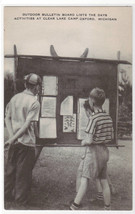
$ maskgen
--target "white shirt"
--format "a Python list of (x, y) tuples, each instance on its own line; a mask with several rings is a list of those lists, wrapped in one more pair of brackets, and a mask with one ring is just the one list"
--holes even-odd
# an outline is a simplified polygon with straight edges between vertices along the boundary
[(31, 121), (30, 125), (26, 131), (22, 136), (18, 138), (18, 142), (19, 142), (27, 146), (34, 146), (36, 142), (36, 140), (34, 130), (34, 126), (33, 122), (36, 121), (38, 121), (39, 116), (40, 106), (39, 102), (38, 102), (36, 97), (34, 96), (32, 92), (31, 92), (26, 89), (22, 92), (17, 94), (13, 97), (9, 103), (7, 111), (7, 116), (10, 117), (12, 126), (13, 134), (14, 134), (22, 127), (26, 120), (27, 120)]

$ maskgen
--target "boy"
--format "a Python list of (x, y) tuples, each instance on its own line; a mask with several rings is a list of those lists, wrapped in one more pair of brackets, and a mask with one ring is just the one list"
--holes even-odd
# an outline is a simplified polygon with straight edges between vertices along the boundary
[(86, 192), (88, 184), (89, 179), (99, 179), (102, 186), (104, 201), (104, 209), (109, 210), (110, 210), (110, 201), (111, 203), (110, 194), (110, 188), (107, 179), (107, 162), (109, 158), (109, 153), (108, 149), (105, 144), (111, 141), (112, 140), (113, 130), (113, 125), (111, 117), (106, 113), (102, 111), (102, 106), (105, 100), (105, 94), (103, 90), (98, 88), (94, 88), (90, 93), (89, 99), (89, 103), (90, 107), (94, 113), (95, 114), (91, 115), (86, 130), (87, 135), (85, 139), (83, 140), (82, 141), (82, 146), (86, 146), (86, 150), (84, 158), (80, 164), (79, 168), (82, 172), (82, 176), (80, 186), (78, 190), (77, 194), (73, 202), (70, 207), (71, 210), (75, 210), (79, 208), (81, 202)]
[[(103, 200), (102, 187), (99, 179), (96, 179), (97, 195), (95, 199), (94, 198), (92, 199), (91, 197), (90, 201), (92, 202), (96, 202), (97, 200), (97, 202), (101, 201), (102, 202)], [(90, 107), (89, 102), (89, 100), (86, 100), (84, 103), (84, 107), (86, 115), (87, 115), (88, 119), (90, 119), (90, 116), (93, 115), (94, 115), (94, 113)], [(116, 192), (114, 187), (112, 183), (108, 174), (107, 172), (107, 178), (110, 188), (111, 194), (115, 194)]]
[(9, 140), (5, 143), (5, 147), (9, 144), (8, 158), (7, 162), (7, 166), (5, 174), (5, 192), (4, 190), (5, 196), (5, 201), (15, 200), (16, 206), (26, 206), (28, 202), (28, 194), (30, 190), (32, 179), (32, 171), (33, 165), (35, 161), (35, 145), (36, 141), (35, 137), (34, 128), (38, 120), (40, 108), (40, 104), (37, 100), (36, 96), (39, 92), (41, 82), (41, 78), (37, 75), (32, 73), (27, 75), (25, 79), (25, 85), (26, 89), (22, 92), (15, 95), (9, 102), (5, 120), (6, 124), (9, 134)]

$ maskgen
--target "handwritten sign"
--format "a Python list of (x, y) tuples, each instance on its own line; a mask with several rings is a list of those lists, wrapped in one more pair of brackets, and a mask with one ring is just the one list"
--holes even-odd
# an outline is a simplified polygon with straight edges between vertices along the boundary
[(64, 115), (63, 118), (63, 132), (68, 132), (73, 133), (71, 132), (76, 132), (76, 114), (72, 114), (74, 115)]

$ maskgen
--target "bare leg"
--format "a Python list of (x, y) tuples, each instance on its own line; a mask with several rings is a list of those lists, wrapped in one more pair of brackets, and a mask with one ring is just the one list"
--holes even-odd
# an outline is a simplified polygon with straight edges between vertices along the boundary
[(77, 193), (81, 184), (82, 172), (81, 173), (78, 169), (77, 173), (76, 182), (76, 193)]
[(81, 202), (87, 190), (88, 183), (88, 179), (83, 177), (81, 179), (81, 183), (77, 194), (75, 198), (74, 202), (79, 205)]
[(90, 201), (91, 202), (97, 202), (97, 199), (99, 203), (99, 201), (103, 202), (103, 191), (100, 179), (96, 179), (96, 186), (97, 192), (96, 197), (91, 198)]
[(100, 179), (96, 179), (96, 182), (97, 192), (102, 192), (102, 190), (103, 192), (102, 187)]
[(101, 179), (101, 183), (103, 190), (103, 194), (105, 206), (106, 204), (107, 206), (110, 205), (111, 200), (110, 193), (110, 189), (107, 179)]
[(116, 191), (112, 183), (108, 174), (107, 172), (107, 178), (110, 188), (112, 194), (116, 194)]

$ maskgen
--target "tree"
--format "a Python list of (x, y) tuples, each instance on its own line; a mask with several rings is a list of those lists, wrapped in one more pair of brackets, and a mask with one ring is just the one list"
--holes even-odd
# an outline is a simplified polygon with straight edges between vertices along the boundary
[(11, 98), (14, 94), (14, 80), (13, 82), (14, 78), (13, 73), (12, 73), (8, 71), (6, 71), (4, 77), (4, 111), (6, 107), (6, 106), (10, 100)]

